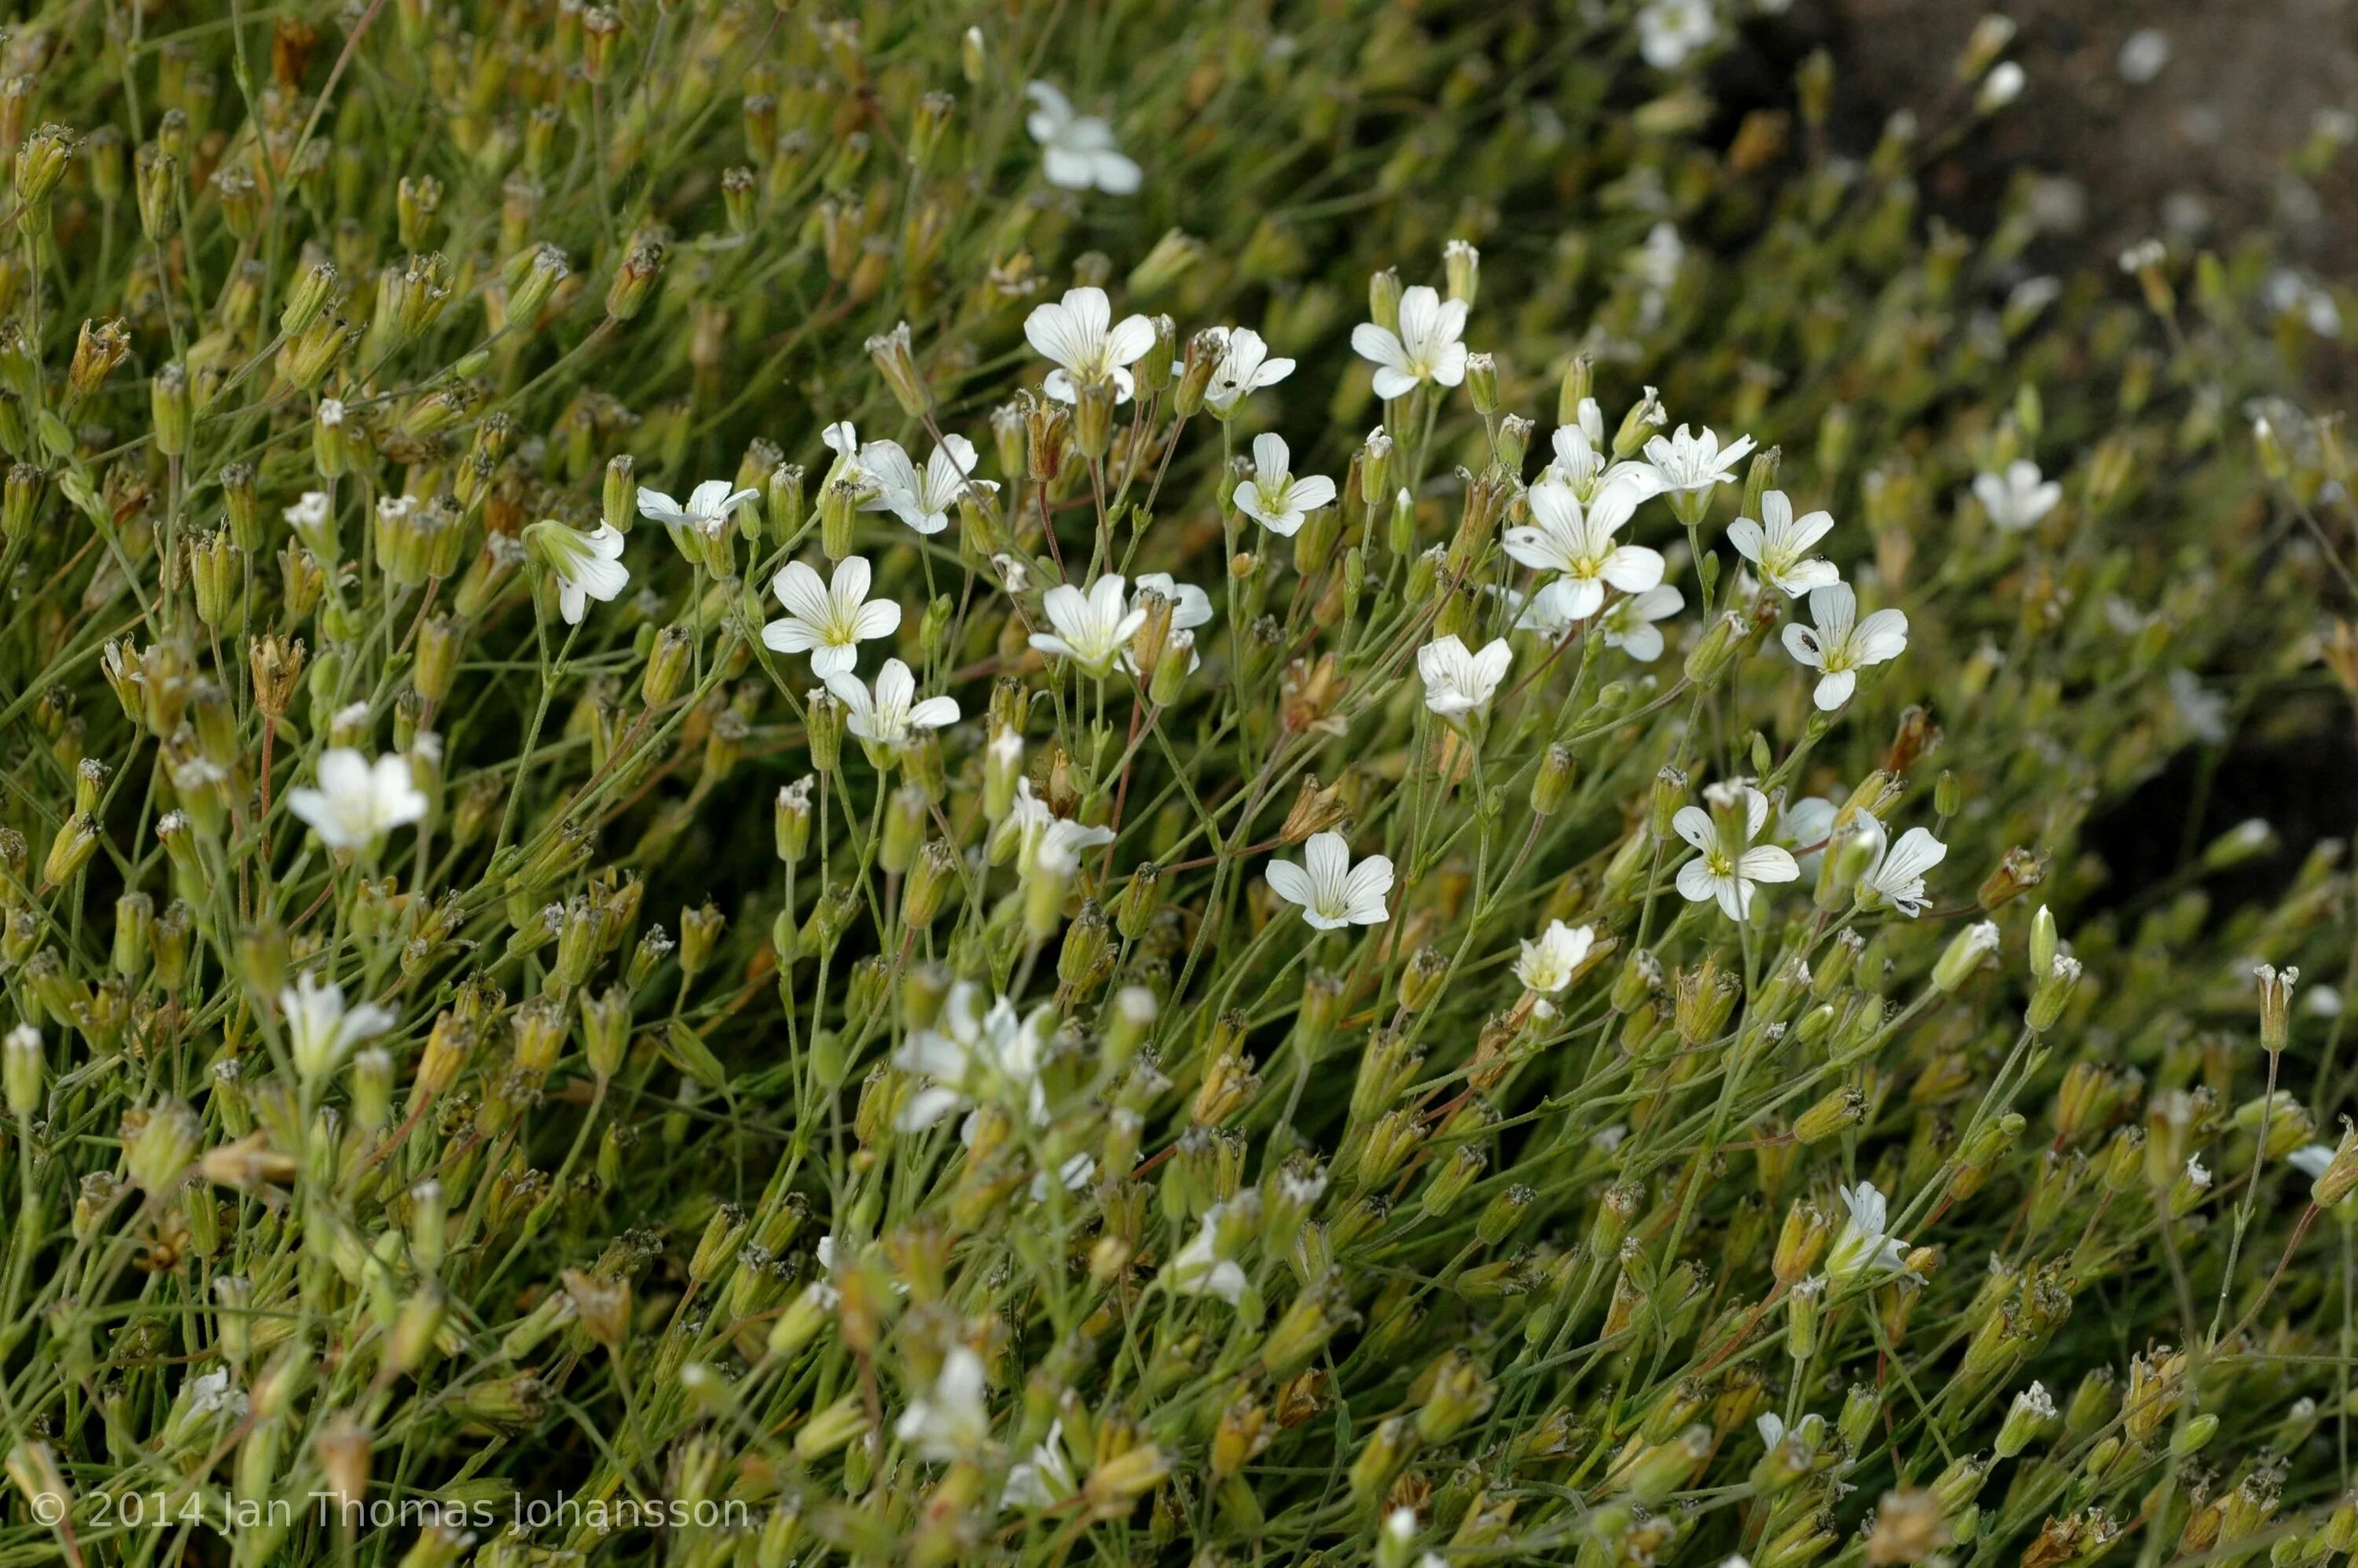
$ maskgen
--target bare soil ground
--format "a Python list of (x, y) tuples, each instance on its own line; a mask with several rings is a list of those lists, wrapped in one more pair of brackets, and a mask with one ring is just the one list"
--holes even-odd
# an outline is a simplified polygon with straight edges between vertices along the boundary
[(2085, 203), (2079, 238), (2109, 250), (2151, 236), (2209, 244), (2255, 223), (2270, 222), (2293, 239), (2303, 260), (2320, 274), (2348, 274), (2358, 237), (2358, 156), (2349, 155), (2315, 189), (2283, 177), (2288, 157), (2310, 137), (2322, 112), (2358, 113), (2358, 0), (1995, 0), (1987, 5), (1954, 0), (1799, 0), (1787, 22), (1798, 38), (1826, 44), (1841, 65), (1843, 105), (1872, 125), (1895, 108), (1934, 103), (1953, 92), (1952, 65), (1977, 19), (1994, 9), (2019, 27), (2009, 53), (2028, 73), (2023, 98), (1934, 170), (1928, 193), (1938, 205), (1969, 206), (2000, 177), (2023, 168), (2066, 177)]

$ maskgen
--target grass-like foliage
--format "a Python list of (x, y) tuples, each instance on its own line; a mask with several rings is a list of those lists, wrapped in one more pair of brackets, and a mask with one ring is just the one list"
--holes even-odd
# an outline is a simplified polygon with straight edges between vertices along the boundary
[[(2354, 955), (2339, 827), (2358, 652), (2341, 432), (2301, 408), (2336, 310), (2263, 236), (2088, 258), (2027, 178), (1978, 233), (1926, 212), (1917, 185), (2019, 90), (2003, 25), (1977, 31), (1952, 92), (1858, 146), (1833, 60), (1772, 72), (1719, 0), (716, 4), (537, 0), (32, 0), (0, 44), (0, 523), (1, 1564), (1186, 1563), (2320, 1564), (2352, 1549), (2353, 1072), (2339, 1003)], [(2282, 769), (2310, 771), (2278, 827), (2234, 796)], [(2333, 178), (2335, 124), (2283, 177)]]

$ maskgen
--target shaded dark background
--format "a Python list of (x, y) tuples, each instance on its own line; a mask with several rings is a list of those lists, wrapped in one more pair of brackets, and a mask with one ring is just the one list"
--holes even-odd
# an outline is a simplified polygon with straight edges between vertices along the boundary
[[(2349, 0), (2004, 0), (1983, 6), (1965, 0), (1797, 0), (1786, 16), (1764, 19), (1764, 28), (1829, 48), (1839, 65), (1838, 105), (1873, 125), (1893, 108), (1928, 106), (1953, 92), (1953, 63), (1977, 20), (1992, 10), (2010, 17), (2019, 29), (2006, 54), (2026, 69), (2023, 97), (1933, 170), (1926, 191), (1937, 206), (1968, 202), (1991, 189), (1990, 177), (2028, 168), (2071, 180), (2083, 210), (2075, 232), (2102, 254), (2156, 234), (2186, 244), (2217, 242), (2238, 230), (2265, 223), (2287, 237), (2294, 255), (2320, 272), (2344, 269), (2358, 231), (2358, 186), (2345, 163), (2312, 189), (2283, 177), (2288, 157), (2309, 139), (2320, 113), (2358, 114), (2358, 5)], [(2124, 48), (2140, 32), (2160, 39), (2160, 68), (2143, 81), (2124, 73)]]

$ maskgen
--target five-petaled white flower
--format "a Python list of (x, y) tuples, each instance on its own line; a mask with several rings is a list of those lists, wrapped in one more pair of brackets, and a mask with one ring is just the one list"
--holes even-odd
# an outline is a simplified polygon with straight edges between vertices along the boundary
[(580, 623), (590, 600), (609, 603), (629, 585), (630, 572), (621, 560), (625, 543), (623, 535), (605, 522), (585, 534), (562, 522), (547, 518), (525, 529), (525, 545), (535, 550), (555, 578), (558, 588), (560, 615), (568, 625)]
[(1829, 561), (1807, 555), (1811, 547), (1834, 525), (1830, 514), (1823, 509), (1796, 517), (1789, 498), (1780, 491), (1768, 491), (1760, 498), (1761, 520), (1740, 516), (1728, 526), (1729, 541), (1742, 557), (1755, 565), (1761, 582), (1795, 599), (1814, 589), (1830, 586), (1839, 580), (1838, 569)]
[(1861, 878), (1856, 892), (1869, 903), (1878, 900), (1911, 918), (1920, 914), (1928, 903), (1923, 875), (1944, 860), (1947, 848), (1923, 827), (1911, 827), (1895, 842), (1879, 842), (1872, 863)]
[(1055, 816), (1051, 806), (1034, 795), (1028, 776), (1018, 776), (1009, 815), (992, 835), (993, 858), (1004, 858), (1006, 846), (1012, 845), (1019, 874), (1029, 878), (1035, 864), (1044, 861), (1053, 870), (1069, 869), (1083, 850), (1114, 842), (1117, 834), (1111, 827), (1087, 825)]
[(1290, 471), (1291, 453), (1285, 441), (1272, 432), (1255, 437), (1252, 451), (1253, 477), (1238, 482), (1232, 497), (1238, 510), (1282, 537), (1296, 534), (1310, 513), (1335, 502), (1337, 488), (1330, 478), (1315, 475), (1296, 477)]
[(1249, 1285), (1248, 1277), (1239, 1263), (1217, 1257), (1218, 1230), (1223, 1206), (1216, 1203), (1205, 1215), (1198, 1234), (1170, 1260), (1163, 1277), (1169, 1289), (1182, 1295), (1214, 1295), (1232, 1305), (1240, 1302)]
[(957, 721), (961, 710), (955, 698), (941, 695), (916, 701), (914, 676), (906, 664), (897, 658), (888, 659), (877, 675), (872, 691), (850, 673), (826, 677), (827, 688), (847, 706), (846, 724), (850, 733), (888, 753), (907, 746), (918, 730), (937, 729)]
[(1351, 341), (1354, 351), (1377, 365), (1373, 379), (1374, 395), (1388, 401), (1406, 395), (1428, 381), (1448, 388), (1463, 384), (1468, 351), (1461, 341), (1468, 308), (1463, 300), (1443, 301), (1433, 287), (1420, 285), (1404, 289), (1400, 301), (1397, 331), (1368, 321), (1355, 326)]
[(1010, 1466), (1000, 1500), (1003, 1509), (1036, 1509), (1052, 1508), (1076, 1494), (1079, 1483), (1063, 1444), (1062, 1421), (1054, 1419), (1042, 1442), (1033, 1447), (1029, 1457)]
[(1485, 585), (1502, 599), (1514, 617), (1511, 629), (1535, 634), (1551, 643), (1562, 640), (1574, 630), (1574, 622), (1558, 612), (1556, 601), (1543, 593), (1528, 596), (1514, 589), (1502, 586)]
[[(1815, 876), (1839, 809), (1835, 799), (1814, 796), (1786, 800), (1780, 806), (1776, 836), (1792, 846), (1798, 868), (1804, 876)], [(1847, 794), (1839, 785), (1832, 793), (1839, 797)]]
[(1618, 599), (1605, 611), (1601, 623), (1605, 644), (1618, 648), (1638, 662), (1650, 663), (1660, 655), (1664, 647), (1664, 636), (1656, 623), (1678, 613), (1683, 609), (1683, 596), (1676, 586), (1662, 585)]
[(218, 1368), (183, 1383), (188, 1416), (226, 1415), (233, 1419), (243, 1419), (250, 1408), (249, 1394), (236, 1387), (231, 1373), (227, 1368)]
[(1660, 70), (1673, 70), (1694, 52), (1709, 46), (1718, 36), (1718, 23), (1710, 0), (1656, 0), (1639, 12), (1637, 18), (1640, 51), (1647, 63)]
[(1044, 172), (1050, 184), (1067, 189), (1097, 189), (1109, 194), (1125, 195), (1137, 191), (1142, 179), (1140, 166), (1120, 151), (1110, 124), (1101, 116), (1078, 114), (1064, 93), (1047, 81), (1033, 81), (1026, 90), (1033, 106), (1026, 118), (1027, 131), (1043, 148)]
[(1035, 351), (1060, 367), (1047, 374), (1043, 386), (1049, 396), (1068, 403), (1076, 401), (1078, 386), (1109, 380), (1115, 385), (1118, 402), (1128, 401), (1135, 388), (1129, 367), (1153, 347), (1155, 330), (1144, 315), (1133, 314), (1114, 324), (1108, 297), (1100, 287), (1082, 287), (1066, 290), (1061, 301), (1042, 303), (1025, 318), (1025, 336)]
[(1031, 634), (1029, 645), (1044, 653), (1073, 660), (1087, 674), (1099, 677), (1107, 674), (1145, 622), (1145, 611), (1129, 608), (1123, 577), (1109, 573), (1098, 578), (1086, 592), (1069, 584), (1059, 584), (1044, 593), (1042, 606), (1055, 632)]
[(1839, 709), (1855, 692), (1857, 670), (1895, 659), (1907, 646), (1909, 623), (1905, 613), (1896, 609), (1884, 609), (1858, 621), (1855, 596), (1849, 585), (1838, 583), (1812, 589), (1808, 599), (1815, 630), (1789, 622), (1782, 633), (1784, 643), (1796, 661), (1823, 672), (1813, 693), (1814, 705), (1823, 712)]
[(1546, 613), (1561, 621), (1585, 620), (1602, 607), (1607, 585), (1636, 594), (1659, 586), (1665, 565), (1660, 554), (1644, 546), (1616, 545), (1614, 535), (1628, 520), (1642, 495), (1642, 485), (1606, 484), (1585, 507), (1567, 486), (1545, 481), (1530, 488), (1526, 495), (1532, 524), (1507, 528), (1504, 537), (1505, 553), (1522, 565), (1560, 574), (1538, 597), (1550, 602)]
[(858, 448), (857, 466), (876, 487), (876, 493), (861, 503), (861, 511), (890, 513), (919, 535), (929, 535), (942, 532), (948, 525), (948, 514), (971, 483), (995, 492), (996, 482), (969, 479), (979, 460), (976, 449), (966, 437), (952, 433), (938, 442), (922, 472), (897, 441), (879, 440)]
[(1630, 460), (1611, 463), (1600, 408), (1594, 396), (1581, 399), (1574, 423), (1557, 427), (1552, 439), (1553, 460), (1541, 470), (1539, 479), (1566, 485), (1585, 505), (1593, 500), (1603, 484), (1619, 482), (1640, 486), (1640, 501), (1660, 491), (1662, 478), (1650, 463)]
[(854, 669), (859, 642), (890, 635), (900, 627), (903, 611), (896, 601), (868, 597), (872, 574), (867, 559), (852, 555), (835, 564), (830, 582), (823, 583), (816, 569), (801, 561), (789, 562), (773, 577), (772, 589), (786, 611), (785, 617), (763, 625), (763, 644), (782, 654), (808, 653), (812, 674), (820, 680)]
[(1886, 1196), (1870, 1183), (1862, 1181), (1854, 1187), (1841, 1189), (1841, 1196), (1849, 1213), (1826, 1256), (1825, 1272), (1835, 1281), (1845, 1281), (1864, 1272), (1887, 1273), (1906, 1272), (1907, 1242), (1886, 1233), (1887, 1216)]
[(1045, 1116), (1045, 1098), (1038, 1076), (1054, 1021), (1053, 1011), (1044, 1007), (1020, 1016), (1011, 1000), (1001, 995), (985, 1006), (985, 992), (971, 981), (957, 982), (934, 1028), (912, 1032), (893, 1055), (896, 1067), (930, 1080), (914, 1093), (894, 1118), (898, 1130), (921, 1131), (982, 1099), (993, 1099), (1037, 1121)]
[(846, 464), (857, 466), (860, 446), (855, 426), (850, 420), (840, 420), (826, 426), (821, 432), (822, 443), (838, 455), (838, 467)]
[(2032, 528), (2060, 503), (2062, 492), (2059, 482), (2044, 480), (2038, 463), (2028, 460), (2017, 460), (2008, 464), (2003, 472), (1984, 472), (1974, 479), (1972, 491), (1992, 523), (2003, 530), (2017, 532)]
[(305, 492), (296, 503), (284, 509), (282, 514), (301, 543), (325, 564), (334, 557), (336, 541), (330, 499), (326, 492)]
[(640, 514), (674, 531), (689, 530), (707, 535), (727, 523), (737, 508), (759, 493), (755, 489), (734, 489), (728, 480), (712, 480), (697, 484), (684, 506), (667, 494), (642, 486), (636, 492), (636, 504)]
[(1647, 442), (1644, 450), (1648, 462), (1656, 470), (1666, 491), (1685, 493), (1708, 492), (1721, 483), (1735, 481), (1734, 467), (1754, 449), (1754, 438), (1747, 435), (1723, 448), (1714, 431), (1706, 427), (1695, 432), (1682, 423), (1671, 437), (1656, 436)]
[[(1132, 581), (1131, 609), (1143, 612), (1142, 596), (1152, 592), (1173, 601), (1170, 650), (1184, 650), (1189, 660), (1187, 667), (1190, 674), (1201, 665), (1201, 657), (1194, 646), (1194, 630), (1209, 623), (1215, 617), (1214, 605), (1206, 590), (1194, 585), (1181, 583), (1170, 573), (1152, 572), (1139, 574)], [(1138, 672), (1131, 652), (1126, 650), (1121, 657), (1125, 668)]]
[(1563, 992), (1594, 947), (1595, 933), (1589, 925), (1569, 926), (1561, 920), (1553, 920), (1537, 940), (1522, 939), (1514, 971), (1519, 981), (1538, 999), (1533, 1011), (1542, 1019), (1553, 1016), (1556, 1008), (1549, 999)]
[(1385, 903), (1395, 874), (1390, 858), (1372, 855), (1352, 867), (1347, 843), (1340, 833), (1325, 832), (1312, 835), (1303, 847), (1303, 865), (1272, 860), (1265, 872), (1269, 885), (1282, 899), (1302, 907), (1305, 923), (1319, 930), (1384, 923), (1389, 917)]
[(1683, 807), (1673, 816), (1673, 828), (1700, 853), (1680, 868), (1676, 884), (1681, 894), (1694, 903), (1714, 899), (1729, 918), (1740, 921), (1747, 918), (1757, 883), (1790, 883), (1801, 874), (1791, 855), (1782, 848), (1758, 840), (1769, 811), (1766, 795), (1747, 783), (1734, 781), (1706, 789), (1705, 797), (1711, 804), (1734, 806), (1740, 799), (1747, 822), (1740, 842), (1724, 837), (1713, 812), (1693, 805)]
[(314, 830), (331, 849), (358, 849), (369, 847), (393, 828), (422, 819), (429, 807), (427, 798), (414, 785), (409, 760), (399, 754), (383, 754), (372, 765), (358, 751), (337, 747), (322, 754), (317, 769), (318, 787), (297, 787), (287, 795), (288, 809)]
[(1266, 343), (1259, 333), (1244, 327), (1224, 330), (1222, 353), (1205, 391), (1205, 403), (1217, 416), (1228, 417), (1252, 392), (1283, 382), (1295, 369), (1294, 359), (1269, 357)]
[(281, 989), (278, 1000), (289, 1035), (289, 1052), (300, 1080), (313, 1084), (334, 1071), (353, 1046), (391, 1028), (396, 1021), (392, 1013), (369, 1002), (347, 1009), (341, 988), (331, 982), (321, 984), (312, 971), (305, 971), (294, 986)]
[(2337, 1152), (2334, 1148), (2320, 1143), (2312, 1143), (2297, 1148), (2288, 1158), (2294, 1168), (2314, 1179), (2322, 1177), (2334, 1161)]
[(990, 1421), (985, 1400), (987, 1380), (983, 1363), (969, 1347), (955, 1344), (946, 1357), (932, 1390), (912, 1400), (895, 1426), (896, 1436), (928, 1462), (946, 1463), (979, 1458), (990, 1444)]
[(1442, 718), (1455, 718), (1487, 707), (1512, 662), (1512, 652), (1505, 639), (1495, 639), (1477, 652), (1468, 650), (1461, 639), (1453, 633), (1420, 647), (1416, 665), (1425, 689), (1425, 707)]

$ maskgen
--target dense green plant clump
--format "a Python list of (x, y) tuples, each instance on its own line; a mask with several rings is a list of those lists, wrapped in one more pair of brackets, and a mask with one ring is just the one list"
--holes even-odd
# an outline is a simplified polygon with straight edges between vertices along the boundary
[[(2339, 759), (2358, 683), (2342, 438), (2302, 403), (2335, 309), (2266, 239), (2075, 261), (2028, 178), (1972, 234), (1923, 211), (1916, 178), (2019, 91), (2002, 20), (1976, 31), (1955, 92), (1845, 153), (1840, 72), (1814, 55), (1768, 103), (1714, 101), (1759, 22), (1713, 2), (945, 5), (369, 0), (351, 6), (46, 3), (0, 43), (0, 1563), (2324, 1563), (2358, 1544), (2349, 1483), (2357, 1155), (2341, 1002), (2356, 961), (2342, 844), (2244, 806), (2245, 756)], [(2284, 178), (2326, 178), (2342, 132), (2328, 124)], [(2346, 816), (2347, 780), (2320, 779), (2311, 817)]]

